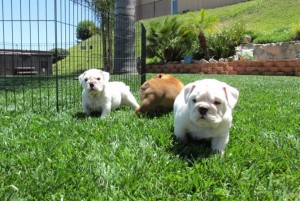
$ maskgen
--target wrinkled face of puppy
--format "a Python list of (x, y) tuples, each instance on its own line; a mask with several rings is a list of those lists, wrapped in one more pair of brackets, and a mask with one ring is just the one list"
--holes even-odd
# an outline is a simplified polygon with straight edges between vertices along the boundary
[(218, 125), (225, 118), (225, 114), (227, 110), (232, 110), (236, 103), (238, 98), (239, 92), (234, 88), (230, 86), (225, 83), (215, 80), (211, 79), (206, 79), (189, 84), (185, 89), (184, 93), (185, 95), (185, 101), (188, 105), (189, 115), (191, 120), (203, 126), (208, 127), (213, 127)]
[(109, 73), (96, 69), (91, 69), (86, 71), (79, 76), (79, 81), (83, 88), (89, 93), (97, 93), (102, 92), (105, 86), (105, 85), (109, 80)]

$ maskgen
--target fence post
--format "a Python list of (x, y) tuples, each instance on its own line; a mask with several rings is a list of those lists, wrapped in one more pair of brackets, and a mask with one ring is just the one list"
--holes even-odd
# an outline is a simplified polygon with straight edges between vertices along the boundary
[[(54, 55), (56, 58), (58, 53), (57, 50), (57, 0), (54, 0), (54, 24), (55, 40), (54, 38), (55, 42), (54, 47), (55, 48), (54, 51)], [(59, 94), (58, 89), (59, 91), (58, 84), (58, 65), (56, 61), (55, 68), (55, 88), (56, 104), (56, 110), (58, 113), (59, 109), (58, 103), (59, 99)]]
[[(55, 48), (55, 55), (53, 56), (57, 57), (58, 54), (57, 49), (58, 46), (57, 45), (58, 41), (57, 36), (58, 31), (57, 33), (57, 0), (54, 0), (54, 21), (55, 37), (55, 46), (54, 44)], [(56, 70), (55, 68), (56, 74), (55, 78), (56, 82), (56, 109), (58, 113), (59, 110), (59, 89), (58, 84), (59, 86), (58, 75), (58, 65), (56, 61)]]
[(141, 47), (142, 45), (141, 50), (141, 86), (146, 80), (146, 30), (144, 25), (142, 23), (141, 26)]

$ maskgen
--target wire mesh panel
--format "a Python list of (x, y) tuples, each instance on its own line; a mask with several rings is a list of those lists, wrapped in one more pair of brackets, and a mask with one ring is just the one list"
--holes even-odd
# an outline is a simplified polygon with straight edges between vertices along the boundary
[[(89, 1), (77, 0), (0, 0), (0, 99), (1, 103), (0, 110), (10, 111), (23, 110), (41, 111), (50, 110), (63, 110), (80, 106), (81, 96), (81, 87), (77, 79), (79, 75), (87, 69), (96, 68), (111, 72), (111, 80), (123, 81), (130, 86), (132, 91), (137, 91), (141, 81), (141, 76), (137, 73), (141, 67), (142, 37), (141, 25), (132, 20), (124, 21), (121, 16), (115, 16), (111, 11), (97, 8)], [(131, 30), (127, 33), (116, 34), (116, 23), (124, 25)], [(115, 47), (126, 47), (122, 53), (115, 53)], [(116, 60), (125, 63), (120, 65)]]

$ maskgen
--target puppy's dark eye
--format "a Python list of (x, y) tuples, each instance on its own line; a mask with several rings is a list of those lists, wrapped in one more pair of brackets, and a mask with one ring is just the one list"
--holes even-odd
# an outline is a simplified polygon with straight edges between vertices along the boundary
[(215, 106), (216, 105), (220, 105), (222, 103), (218, 101), (214, 101)]
[(101, 80), (100, 76), (99, 78), (98, 76), (97, 80)]
[(195, 99), (196, 98), (192, 99), (193, 103), (196, 103), (198, 101)]
[(87, 82), (88, 80), (88, 78), (85, 78), (84, 81)]

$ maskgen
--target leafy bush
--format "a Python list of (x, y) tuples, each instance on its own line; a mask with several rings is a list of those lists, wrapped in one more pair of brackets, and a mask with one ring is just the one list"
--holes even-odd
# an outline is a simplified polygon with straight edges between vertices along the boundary
[(176, 61), (181, 60), (183, 56), (189, 49), (192, 43), (192, 39), (191, 34), (185, 32), (181, 29), (181, 25), (177, 22), (176, 18), (167, 18), (162, 22), (158, 22), (152, 23), (148, 32), (147, 39), (147, 56), (152, 57), (156, 57), (163, 61)]
[(300, 40), (300, 23), (296, 24), (293, 24), (292, 29), (292, 31), (294, 35), (294, 40)]
[(65, 58), (69, 55), (69, 51), (65, 49), (61, 48), (57, 48), (56, 50), (55, 48), (49, 51), (53, 52), (51, 53), (53, 54), (52, 63), (56, 63), (56, 62)]
[(76, 30), (76, 35), (77, 39), (84, 40), (88, 39), (89, 38), (95, 34), (97, 33), (97, 29), (95, 24), (94, 23), (94, 22), (87, 20), (79, 22)]
[(206, 57), (205, 56), (205, 55), (202, 47), (201, 47), (199, 42), (195, 42), (195, 40), (192, 44), (192, 46), (190, 48), (191, 53), (188, 55), (191, 55), (192, 56), (194, 60), (199, 60)]
[(223, 27), (218, 31), (209, 35), (207, 38), (208, 38), (208, 42), (210, 47), (211, 55), (213, 55), (215, 59), (224, 58), (226, 58), (235, 54), (235, 47), (239, 45), (242, 41), (245, 34), (245, 28), (243, 24), (241, 23), (233, 23), (233, 24), (226, 26)]

